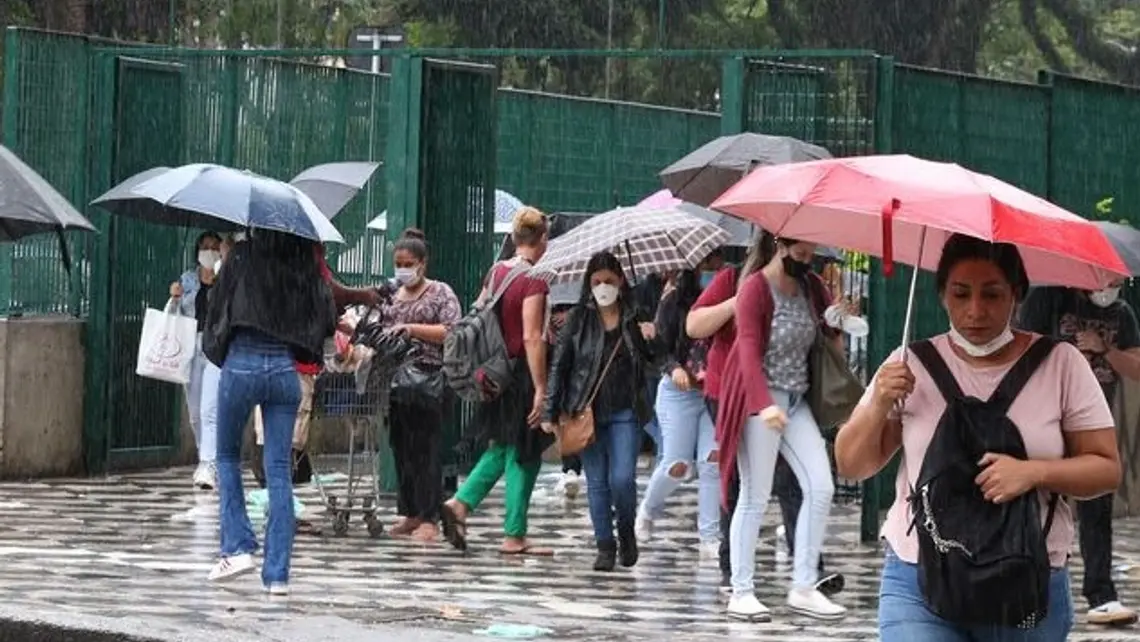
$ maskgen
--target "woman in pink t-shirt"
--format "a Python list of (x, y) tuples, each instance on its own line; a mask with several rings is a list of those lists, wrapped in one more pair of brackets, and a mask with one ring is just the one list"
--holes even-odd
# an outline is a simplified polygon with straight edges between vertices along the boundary
[[(887, 549), (881, 581), (879, 615), (882, 642), (1062, 642), (1074, 623), (1067, 560), (1074, 536), (1071, 507), (1063, 501), (1058, 504), (1047, 540), (1051, 571), (1047, 617), (1034, 628), (967, 626), (940, 618), (927, 607), (918, 581), (918, 535), (909, 529), (912, 517), (906, 497), (917, 482), (923, 459), (947, 404), (933, 380), (913, 355), (904, 362), (897, 350), (880, 368), (859, 407), (837, 435), (835, 454), (839, 475), (861, 481), (879, 472), (901, 448), (902, 459), (896, 484), (896, 497), (881, 532)], [(1058, 344), (1032, 376), (1010, 407), (1007, 415), (1021, 433), (1029, 459), (1021, 460), (1004, 455), (986, 455), (977, 481), (986, 500), (1004, 504), (1032, 491), (1040, 494), (1044, 516), (1049, 494), (1080, 498), (1095, 497), (1115, 490), (1121, 475), (1112, 415), (1088, 363), (1072, 345)], [(937, 271), (937, 289), (950, 318), (951, 330), (931, 340), (965, 395), (987, 400), (1013, 365), (1040, 336), (1011, 330), (1011, 317), (1028, 284), (1017, 247), (955, 235), (946, 242)], [(902, 411), (892, 410), (903, 399)]]

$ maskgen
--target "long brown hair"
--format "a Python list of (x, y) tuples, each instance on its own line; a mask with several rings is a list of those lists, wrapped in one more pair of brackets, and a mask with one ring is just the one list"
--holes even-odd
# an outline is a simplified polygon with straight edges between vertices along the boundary
[(752, 245), (749, 249), (744, 263), (739, 271), (737, 282), (737, 287), (750, 275), (769, 263), (776, 254), (776, 239), (772, 234), (764, 230), (759, 230)]

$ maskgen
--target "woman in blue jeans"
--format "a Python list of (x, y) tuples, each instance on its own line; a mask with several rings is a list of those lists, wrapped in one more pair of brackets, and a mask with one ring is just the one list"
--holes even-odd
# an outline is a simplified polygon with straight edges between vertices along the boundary
[(695, 469), (698, 477), (698, 529), (701, 556), (716, 557), (719, 552), (720, 485), (714, 424), (702, 394), (707, 342), (690, 340), (685, 331), (685, 321), (690, 308), (723, 262), (718, 252), (705, 259), (699, 271), (683, 270), (674, 277), (674, 287), (666, 292), (658, 309), (656, 324), (660, 346), (667, 356), (656, 396), (656, 414), (661, 427), (661, 452), (638, 513), (636, 528), (638, 539), (644, 543), (652, 537), (653, 520), (665, 517), (665, 501)]
[(287, 594), (294, 529), (291, 450), (294, 424), (301, 397), (295, 362), (320, 362), (325, 339), (335, 331), (336, 314), (331, 287), (322, 275), (319, 244), (280, 232), (252, 230), (248, 241), (237, 244), (230, 253), (212, 291), (203, 342), (207, 358), (221, 369), (217, 406), (218, 426), (217, 459), (220, 518), (221, 559), (208, 576), (211, 581), (229, 580), (255, 570), (253, 555), (259, 547), (246, 510), (241, 472), (241, 447), (244, 430), (255, 406), (262, 408), (264, 428), (264, 468), (270, 497), (261, 577), (266, 590), (275, 595)]
[[(587, 497), (598, 550), (594, 570), (611, 572), (619, 559), (623, 567), (635, 565), (639, 556), (634, 530), (637, 503), (636, 466), (642, 438), (641, 428), (650, 414), (643, 395), (646, 370), (651, 367), (654, 351), (648, 341), (655, 336), (653, 324), (636, 322), (636, 311), (621, 264), (610, 252), (600, 252), (588, 261), (580, 301), (571, 312), (556, 344), (549, 375), (543, 421), (543, 429), (553, 433), (559, 415), (579, 413), (590, 407), (594, 414), (596, 440), (580, 454), (587, 482)], [(617, 538), (613, 535), (616, 512)]]

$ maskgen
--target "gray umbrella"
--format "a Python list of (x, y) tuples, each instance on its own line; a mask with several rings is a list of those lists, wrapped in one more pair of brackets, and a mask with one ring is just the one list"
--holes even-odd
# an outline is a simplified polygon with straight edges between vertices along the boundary
[(6, 147), (0, 146), (0, 241), (14, 241), (31, 235), (77, 229), (95, 232), (95, 227), (62, 195), (42, 177)]
[(774, 165), (832, 158), (831, 154), (824, 148), (789, 137), (746, 133), (730, 136), (722, 136), (706, 144), (682, 158), (660, 172), (661, 180), (677, 199), (707, 206), (755, 167), (759, 165)]
[(1132, 276), (1140, 276), (1140, 231), (1130, 226), (1117, 223), (1099, 221), (1095, 223), (1100, 228), (1117, 252)]
[(367, 183), (381, 164), (374, 162), (339, 162), (313, 166), (303, 171), (289, 182), (306, 194), (330, 220), (339, 213)]

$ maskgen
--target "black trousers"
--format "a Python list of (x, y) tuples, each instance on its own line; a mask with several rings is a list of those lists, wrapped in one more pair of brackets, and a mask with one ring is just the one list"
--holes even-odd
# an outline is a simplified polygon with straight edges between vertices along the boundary
[[(790, 554), (794, 554), (795, 529), (803, 499), (802, 490), (792, 470), (783, 457), (778, 456), (773, 482), (773, 493), (779, 502), (785, 533), (786, 543)], [(730, 530), (732, 515), (735, 510), (740, 490), (739, 478), (733, 470), (728, 492), (727, 502), (728, 510), (722, 508), (720, 521), (721, 541), (719, 552), (719, 564), (723, 574), (731, 573), (730, 552)], [(821, 578), (825, 573), (825, 566), (822, 554), (818, 566)], [(716, 405), (710, 401), (709, 405), (710, 415), (716, 417)]]
[(393, 452), (398, 480), (398, 492), (397, 507), (399, 515), (431, 522), (438, 520), (443, 497), (443, 487), (441, 453), (444, 415), (442, 407), (428, 407), (393, 402), (390, 409), (389, 422), (389, 441)]
[(1080, 550), (1085, 566), (1082, 588), (1082, 593), (1088, 602), (1090, 609), (1118, 599), (1116, 589), (1111, 576), (1112, 570), (1112, 524), (1114, 495), (1110, 494), (1090, 500), (1076, 502)]

